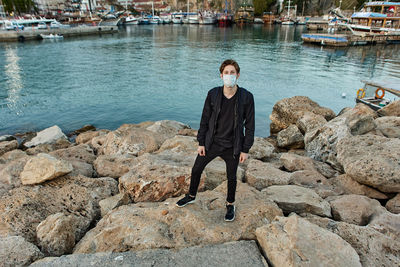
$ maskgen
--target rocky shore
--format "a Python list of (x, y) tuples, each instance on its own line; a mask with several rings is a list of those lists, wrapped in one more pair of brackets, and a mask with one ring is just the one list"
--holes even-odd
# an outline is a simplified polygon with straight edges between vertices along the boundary
[(216, 159), (207, 166), (203, 174), (196, 202), (180, 209), (174, 204), (187, 191), (198, 144), (196, 138), (197, 131), (182, 123), (168, 120), (135, 124), (125, 124), (113, 131), (86, 126), (67, 137), (57, 125), (34, 134), (0, 136), (0, 266), (81, 266), (91, 265), (112, 266), (118, 265), (163, 266), (400, 266), (400, 100), (376, 112), (361, 104), (344, 109), (338, 114), (301, 95), (281, 100), (274, 105), (271, 115), (271, 136), (267, 138), (256, 137), (247, 161), (239, 166), (236, 200), (237, 214), (234, 222), (224, 222), (226, 189), (225, 164), (222, 159)]

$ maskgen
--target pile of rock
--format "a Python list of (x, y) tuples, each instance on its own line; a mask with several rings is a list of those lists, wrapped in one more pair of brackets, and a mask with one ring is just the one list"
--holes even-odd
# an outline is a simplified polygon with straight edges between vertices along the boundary
[[(238, 168), (238, 184), (236, 196), (236, 220), (228, 223), (223, 220), (227, 187), (224, 160), (216, 159), (205, 168), (195, 203), (180, 209), (174, 204), (188, 189), (192, 168), (197, 152), (196, 131), (184, 124), (174, 121), (143, 122), (139, 124), (126, 124), (114, 131), (102, 130), (86, 127), (75, 132), (77, 138), (72, 143), (56, 125), (39, 133), (16, 138), (8, 135), (0, 138), (0, 260), (8, 265), (27, 265), (33, 262), (38, 266), (81, 263), (158, 264), (170, 266), (189, 261), (205, 265), (230, 265), (234, 264), (289, 266), (312, 265), (368, 266), (373, 265), (394, 266), (400, 264), (400, 174), (400, 117), (391, 115), (396, 106), (380, 117), (366, 106), (361, 105), (345, 109), (337, 115), (305, 97), (294, 97), (277, 102), (271, 115), (271, 138), (256, 137), (248, 160)], [(105, 255), (98, 252), (114, 252)]]

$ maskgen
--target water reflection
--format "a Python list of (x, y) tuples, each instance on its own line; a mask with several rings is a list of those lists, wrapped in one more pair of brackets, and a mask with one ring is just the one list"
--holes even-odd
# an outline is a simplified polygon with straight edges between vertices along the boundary
[(5, 59), (6, 63), (4, 67), (5, 71), (6, 81), (6, 86), (7, 96), (5, 100), (7, 107), (18, 115), (22, 114), (22, 109), (20, 101), (21, 91), (23, 89), (23, 85), (20, 73), (21, 71), (18, 63), (20, 59), (17, 54), (17, 48), (9, 46), (5, 46)]

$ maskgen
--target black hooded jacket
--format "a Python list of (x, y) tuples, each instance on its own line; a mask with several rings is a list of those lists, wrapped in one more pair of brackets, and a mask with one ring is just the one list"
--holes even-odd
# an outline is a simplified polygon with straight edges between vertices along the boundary
[[(234, 120), (234, 142), (233, 147), (234, 155), (239, 155), (241, 152), (248, 153), (254, 141), (255, 119), (255, 114), (254, 99), (252, 93), (243, 88), (238, 86), (237, 91), (238, 97), (236, 98)], [(201, 118), (200, 127), (198, 131), (197, 139), (200, 146), (205, 146), (206, 150), (209, 150), (214, 138), (218, 117), (221, 107), (221, 102), (223, 91), (223, 87), (216, 87), (208, 91)]]

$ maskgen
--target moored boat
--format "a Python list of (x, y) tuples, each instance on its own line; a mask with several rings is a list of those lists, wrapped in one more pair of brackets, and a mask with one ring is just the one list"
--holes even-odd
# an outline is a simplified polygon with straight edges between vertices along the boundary
[(129, 16), (125, 19), (125, 23), (123, 24), (128, 25), (136, 25), (140, 24), (140, 18), (137, 18), (133, 16)]
[(362, 103), (367, 105), (374, 110), (378, 110), (384, 107), (392, 102), (392, 101), (400, 99), (400, 84), (392, 82), (365, 81), (364, 82), (364, 87), (357, 90), (356, 103)]

